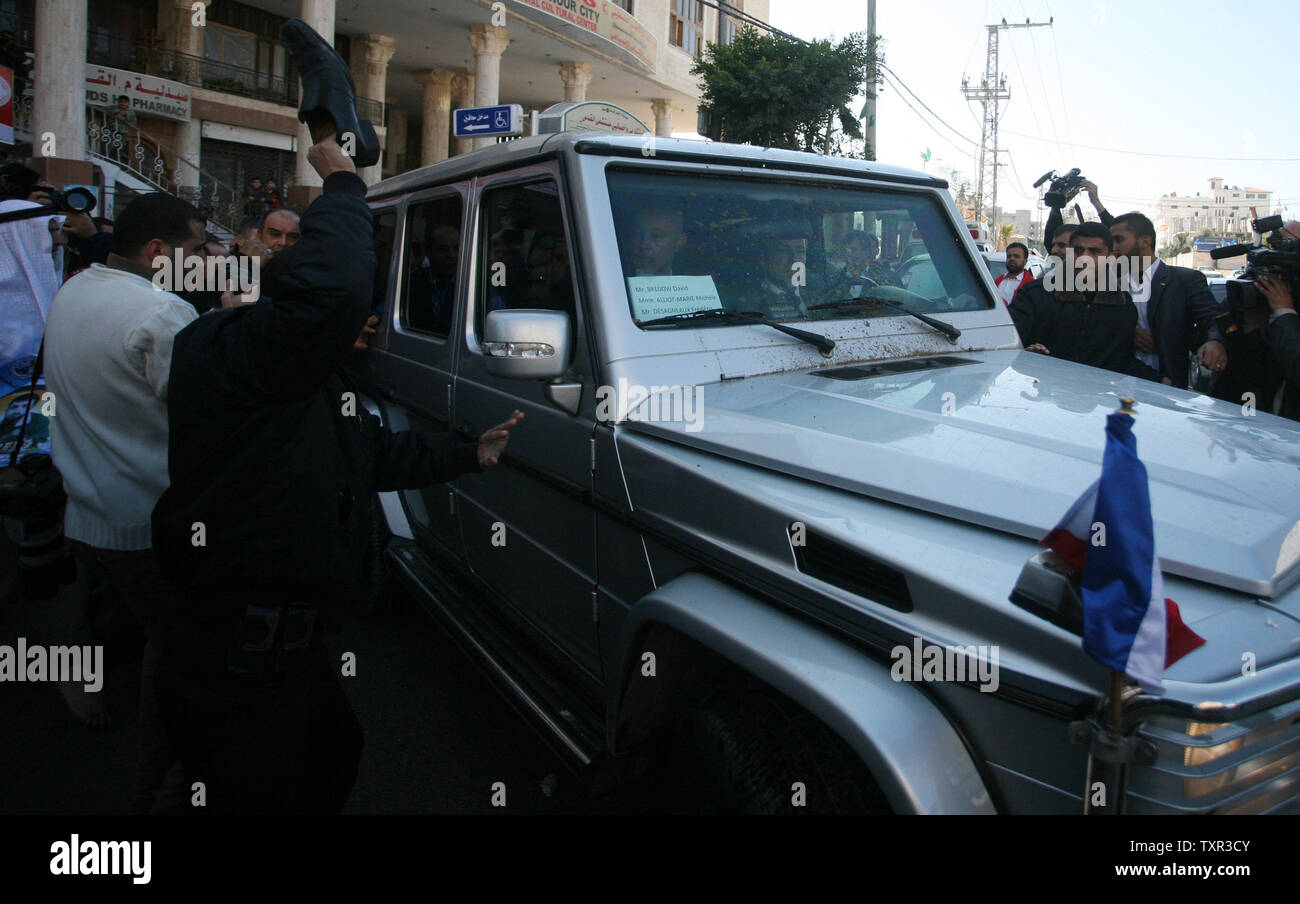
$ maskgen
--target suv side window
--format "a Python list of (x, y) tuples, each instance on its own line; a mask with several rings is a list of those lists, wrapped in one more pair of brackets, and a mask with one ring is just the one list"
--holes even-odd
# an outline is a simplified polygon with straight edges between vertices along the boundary
[(481, 335), (486, 311), (519, 308), (560, 310), (575, 316), (575, 297), (566, 237), (556, 183), (551, 178), (540, 181), (489, 189), (484, 192), (480, 203), (482, 229), (481, 246), (487, 252), (480, 257), (478, 288), (477, 328)]
[(411, 205), (408, 213), (404, 284), (400, 310), (402, 327), (445, 338), (449, 332), (458, 291), (456, 281), (461, 245), (461, 200), (458, 194)]

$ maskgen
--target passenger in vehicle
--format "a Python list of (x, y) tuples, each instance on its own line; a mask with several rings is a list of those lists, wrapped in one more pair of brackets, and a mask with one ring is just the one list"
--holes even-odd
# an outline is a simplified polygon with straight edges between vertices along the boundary
[(784, 238), (772, 243), (764, 263), (763, 279), (760, 284), (762, 298), (767, 309), (768, 316), (773, 319), (790, 319), (804, 317), (808, 314), (803, 292), (806, 282), (807, 241), (802, 238)]
[(489, 284), (491, 290), (486, 310), (490, 311), (499, 309), (524, 307), (522, 300), (526, 296), (528, 280), (528, 268), (522, 252), (524, 236), (520, 228), (506, 227), (493, 234), (489, 241)]
[(569, 311), (573, 310), (572, 280), (570, 280), (566, 246), (562, 241), (558, 242), (550, 235), (541, 235), (535, 239), (528, 255), (528, 290), (526, 306), (530, 308)]
[(432, 228), (426, 247), (426, 257), (423, 265), (411, 272), (408, 296), (408, 317), (411, 328), (445, 334), (449, 331), (454, 307), (460, 238), (459, 230), (452, 226), (443, 225)]
[(684, 230), (684, 217), (682, 211), (661, 204), (650, 206), (642, 211), (633, 226), (632, 265), (632, 275), (641, 276), (674, 275), (674, 258), (686, 245), (687, 237)]

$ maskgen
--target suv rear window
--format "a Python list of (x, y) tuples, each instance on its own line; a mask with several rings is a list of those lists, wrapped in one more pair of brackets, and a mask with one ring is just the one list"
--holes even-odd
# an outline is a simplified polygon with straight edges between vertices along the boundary
[[(611, 168), (608, 179), (620, 255), (632, 317), (639, 322), (691, 311), (721, 308), (760, 313), (780, 322), (900, 315), (897, 306), (872, 302), (873, 295), (899, 301), (916, 310), (939, 313), (988, 309), (992, 305), (962, 248), (960, 236), (935, 197), (925, 193), (850, 186)], [(862, 299), (863, 305), (812, 310), (813, 304)]]

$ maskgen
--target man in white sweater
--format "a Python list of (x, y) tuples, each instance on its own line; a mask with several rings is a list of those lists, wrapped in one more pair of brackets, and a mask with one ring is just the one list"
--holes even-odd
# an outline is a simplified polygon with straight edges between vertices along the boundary
[(189, 302), (153, 284), (155, 258), (193, 257), (203, 243), (205, 219), (195, 206), (162, 192), (137, 197), (117, 218), (107, 265), (95, 264), (67, 281), (51, 303), (45, 334), (45, 381), (57, 400), (57, 416), (51, 418), (52, 456), (68, 495), (64, 527), (81, 560), (97, 563), (105, 572), (144, 629), (147, 638), (141, 680), (141, 768), (131, 809), (147, 813), (174, 757), (166, 747), (152, 681), (158, 650), (158, 623), (163, 608), (171, 604), (172, 587), (159, 571), (152, 551), (151, 510), (168, 485), (168, 418), (166, 400), (174, 335), (199, 315)]

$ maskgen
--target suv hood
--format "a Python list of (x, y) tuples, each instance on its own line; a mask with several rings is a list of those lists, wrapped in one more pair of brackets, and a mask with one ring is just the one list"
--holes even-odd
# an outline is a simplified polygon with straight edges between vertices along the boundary
[(931, 359), (859, 364), (698, 386), (704, 417), (694, 423), (646, 420), (646, 405), (634, 407), (626, 426), (728, 457), (851, 491), (1037, 540), (1044, 536), (1100, 472), (1106, 415), (1119, 407), (1119, 397), (1135, 397), (1137, 450), (1148, 471), (1158, 554), (1164, 571), (1255, 595), (1276, 596), (1300, 575), (1300, 425), (1266, 414), (1246, 414), (1242, 407), (1110, 372), (1021, 351), (994, 351)]

